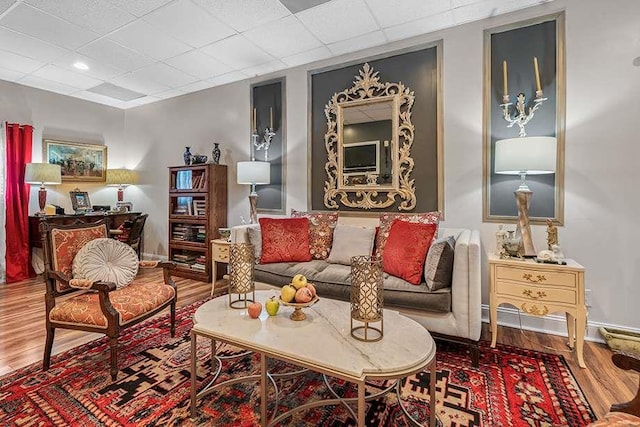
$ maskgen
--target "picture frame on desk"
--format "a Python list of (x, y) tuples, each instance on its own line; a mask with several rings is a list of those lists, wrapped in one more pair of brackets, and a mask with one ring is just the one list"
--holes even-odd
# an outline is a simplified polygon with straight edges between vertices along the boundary
[(69, 192), (73, 210), (77, 213), (81, 212), (83, 213), (91, 210), (91, 203), (87, 192), (81, 191), (78, 189)]
[(43, 144), (44, 158), (47, 163), (61, 165), (61, 177), (63, 182), (76, 181), (83, 181), (103, 182), (106, 180), (107, 160), (107, 147), (104, 145), (88, 144), (48, 139), (43, 139)]
[(132, 202), (118, 201), (116, 205), (116, 207), (117, 211), (122, 212), (132, 212), (133, 210), (133, 206)]

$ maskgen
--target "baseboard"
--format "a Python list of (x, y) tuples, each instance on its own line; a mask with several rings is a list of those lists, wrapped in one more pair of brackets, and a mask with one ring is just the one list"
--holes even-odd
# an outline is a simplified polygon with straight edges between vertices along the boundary
[[(506, 306), (502, 306), (498, 308), (498, 324), (504, 326), (519, 328), (532, 331), (564, 336), (567, 336), (566, 320), (565, 316), (561, 314), (554, 314), (541, 317), (529, 315), (515, 308)], [(598, 328), (603, 327), (623, 329), (638, 333), (640, 333), (640, 329), (597, 322), (588, 321), (585, 336), (585, 340), (604, 343), (604, 340), (598, 331)], [(489, 324), (489, 305), (483, 303), (482, 308), (482, 321)]]

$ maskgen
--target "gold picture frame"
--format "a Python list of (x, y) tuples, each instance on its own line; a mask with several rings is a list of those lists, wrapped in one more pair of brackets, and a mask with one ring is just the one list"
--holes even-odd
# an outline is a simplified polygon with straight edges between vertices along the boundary
[(107, 160), (107, 147), (104, 145), (88, 144), (49, 139), (43, 139), (43, 156), (46, 162), (52, 164), (57, 164), (61, 166), (61, 174), (63, 182), (84, 182), (88, 181), (97, 182), (103, 182), (106, 180)]

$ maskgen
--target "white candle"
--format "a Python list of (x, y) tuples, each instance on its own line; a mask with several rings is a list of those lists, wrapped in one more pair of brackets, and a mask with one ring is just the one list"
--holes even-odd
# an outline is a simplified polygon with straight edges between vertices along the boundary
[(273, 112), (271, 106), (270, 109), (270, 129), (273, 130)]
[(538, 62), (537, 57), (534, 57), (534, 69), (536, 84), (536, 91), (541, 92), (541, 86), (539, 72), (538, 66)]
[(253, 118), (252, 122), (253, 130), (255, 130), (257, 129), (256, 124), (256, 108), (253, 108)]
[(507, 62), (505, 59), (503, 62), (503, 93), (505, 96), (508, 95), (508, 90), (507, 71)]

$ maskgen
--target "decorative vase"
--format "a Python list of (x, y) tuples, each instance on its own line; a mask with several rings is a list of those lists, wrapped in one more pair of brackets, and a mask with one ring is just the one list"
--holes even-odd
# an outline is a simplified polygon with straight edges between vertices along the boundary
[(190, 147), (186, 146), (188, 147), (185, 147), (185, 151), (183, 155), (185, 165), (191, 165), (192, 163), (192, 155), (190, 151)]
[(212, 151), (212, 159), (214, 164), (219, 164), (221, 153), (221, 151), (219, 147), (219, 143), (214, 143), (214, 147)]

